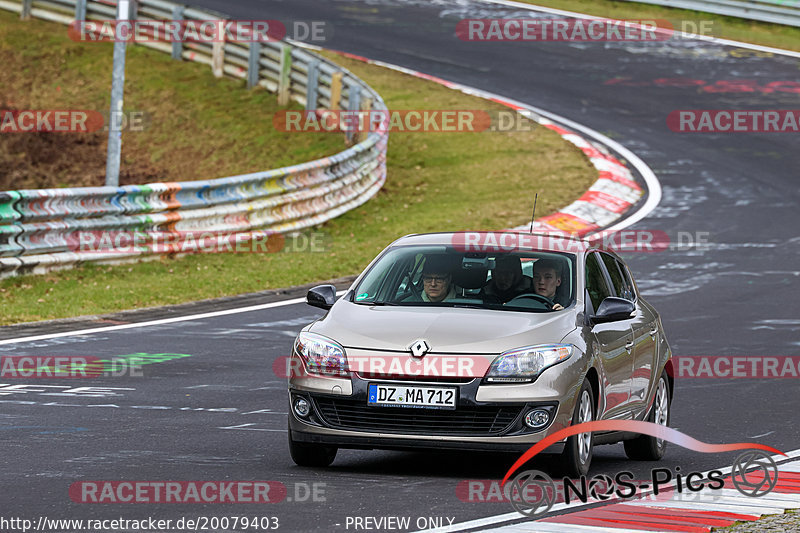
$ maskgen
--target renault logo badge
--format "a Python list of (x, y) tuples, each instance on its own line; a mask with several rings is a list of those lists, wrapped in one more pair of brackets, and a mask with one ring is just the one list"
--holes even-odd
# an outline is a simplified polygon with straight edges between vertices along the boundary
[(412, 356), (416, 358), (420, 358), (424, 357), (430, 348), (425, 340), (419, 339), (412, 344), (409, 348)]

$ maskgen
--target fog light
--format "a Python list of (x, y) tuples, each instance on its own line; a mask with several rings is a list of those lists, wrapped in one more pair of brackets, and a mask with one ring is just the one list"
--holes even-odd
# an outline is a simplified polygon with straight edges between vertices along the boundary
[(305, 417), (309, 414), (310, 410), (310, 406), (307, 400), (303, 398), (296, 398), (293, 405), (294, 411), (297, 415), (301, 417)]
[(543, 427), (547, 425), (549, 421), (550, 417), (550, 413), (546, 410), (540, 409), (535, 409), (528, 412), (525, 417), (525, 422), (527, 426), (534, 429), (538, 429)]

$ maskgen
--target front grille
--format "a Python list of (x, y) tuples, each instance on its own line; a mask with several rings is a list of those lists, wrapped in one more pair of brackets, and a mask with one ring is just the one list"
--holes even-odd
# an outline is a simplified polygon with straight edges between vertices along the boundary
[(316, 405), (324, 422), (331, 427), (337, 428), (390, 433), (436, 435), (489, 436), (503, 434), (520, 414), (522, 406), (493, 406), (459, 407), (454, 410), (444, 410), (420, 408), (369, 407), (364, 400), (325, 398), (315, 398)]
[(459, 384), (467, 384), (477, 378), (471, 377), (440, 376), (403, 375), (401, 376), (386, 374), (360, 372), (355, 375), (363, 380), (390, 380), (396, 382), (421, 382), (436, 383)]

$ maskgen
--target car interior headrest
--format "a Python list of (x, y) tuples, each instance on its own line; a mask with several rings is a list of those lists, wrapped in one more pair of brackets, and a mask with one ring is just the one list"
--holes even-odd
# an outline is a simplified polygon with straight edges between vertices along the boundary
[(476, 267), (474, 266), (470, 268), (460, 268), (455, 271), (453, 277), (453, 282), (459, 287), (466, 289), (478, 289), (483, 287), (487, 281), (488, 269), (484, 267)]

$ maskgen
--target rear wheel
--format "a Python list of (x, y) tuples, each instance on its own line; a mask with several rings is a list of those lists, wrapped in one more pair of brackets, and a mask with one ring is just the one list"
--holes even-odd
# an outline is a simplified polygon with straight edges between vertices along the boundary
[[(561, 456), (561, 469), (566, 476), (573, 477), (579, 477), (588, 473), (593, 453), (593, 436), (591, 432), (574, 435), (568, 438)], [(593, 388), (589, 382), (585, 381), (581, 388), (572, 419), (572, 425), (593, 421), (596, 413)]]
[[(660, 460), (664, 455), (667, 444), (665, 440), (647, 435), (641, 435), (635, 439), (623, 441), (626, 454), (630, 459), (651, 461)], [(671, 401), (667, 375), (665, 370), (660, 377), (657, 386), (653, 405), (647, 420), (665, 427), (669, 425)]]
[(317, 467), (326, 467), (333, 463), (339, 448), (318, 444), (302, 443), (295, 441), (292, 437), (292, 432), (289, 428), (288, 435), (289, 448), (292, 459), (298, 466)]

